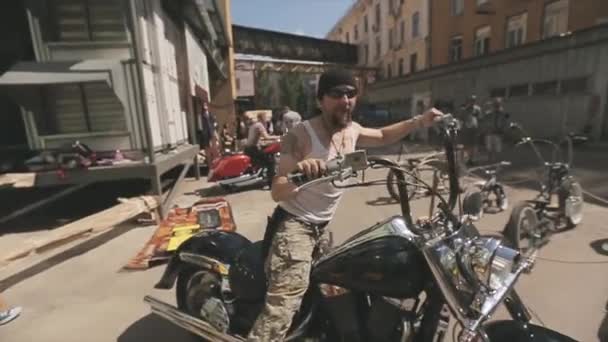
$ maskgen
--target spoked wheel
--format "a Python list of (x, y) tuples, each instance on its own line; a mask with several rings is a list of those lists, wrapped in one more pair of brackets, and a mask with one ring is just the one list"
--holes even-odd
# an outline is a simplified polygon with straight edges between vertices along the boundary
[(439, 189), (441, 194), (449, 194), (450, 190), (449, 178), (449, 174), (447, 172), (441, 171), (440, 170), (439, 177), (439, 183), (440, 189)]
[(584, 202), (582, 186), (576, 181), (570, 178), (564, 181), (560, 187), (559, 194), (559, 208), (560, 212), (567, 221), (567, 228), (573, 228), (582, 222), (583, 216), (583, 208)]
[(510, 246), (524, 253), (532, 247), (537, 247), (540, 240), (538, 233), (539, 222), (534, 208), (529, 204), (525, 202), (521, 202), (516, 205), (511, 213), (510, 218), (503, 233)]
[(494, 190), (494, 194), (496, 198), (496, 204), (498, 208), (502, 211), (506, 211), (509, 207), (509, 201), (503, 186), (498, 184)]
[[(400, 202), (400, 198), (399, 193), (396, 174), (397, 171), (390, 169), (387, 175), (387, 189), (390, 196), (394, 201)], [(406, 182), (411, 183), (411, 184), (406, 185), (407, 190), (408, 194), (408, 200), (411, 200), (414, 196), (418, 187), (414, 185), (416, 182), (413, 177), (407, 174), (404, 174)]]

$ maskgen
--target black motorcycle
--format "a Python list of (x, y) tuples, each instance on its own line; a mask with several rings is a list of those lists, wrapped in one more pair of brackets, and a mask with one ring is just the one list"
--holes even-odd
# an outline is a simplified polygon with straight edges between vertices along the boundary
[[(286, 340), (339, 341), (441, 341), (445, 339), (451, 312), (461, 327), (459, 341), (538, 341), (575, 341), (551, 330), (530, 323), (530, 315), (513, 287), (522, 273), (531, 269), (535, 254), (525, 255), (502, 245), (499, 237), (481, 237), (467, 215), (453, 214), (458, 198), (458, 181), (454, 159), (454, 141), (456, 129), (450, 116), (442, 121), (450, 181), (450, 193), (448, 201), (437, 194), (440, 203), (436, 214), (427, 220), (414, 222), (411, 215), (404, 170), (390, 160), (367, 157), (364, 151), (355, 152), (335, 161), (327, 176), (302, 185), (330, 182), (339, 187), (385, 185), (385, 181), (353, 182), (355, 172), (368, 168), (385, 168), (396, 170), (402, 215), (389, 218), (353, 236), (314, 263), (311, 273), (310, 287), (294, 319)], [(263, 306), (266, 285), (260, 241), (253, 243), (237, 233), (218, 231), (204, 231), (182, 244), (163, 274), (156, 288), (169, 289), (177, 282), (177, 308), (147, 296), (144, 300), (151, 305), (153, 312), (206, 339), (213, 341), (243, 341)], [(505, 304), (513, 320), (485, 322), (501, 303)], [(464, 198), (463, 207), (476, 207), (470, 203), (477, 201), (477, 211), (481, 205), (480, 195)]]

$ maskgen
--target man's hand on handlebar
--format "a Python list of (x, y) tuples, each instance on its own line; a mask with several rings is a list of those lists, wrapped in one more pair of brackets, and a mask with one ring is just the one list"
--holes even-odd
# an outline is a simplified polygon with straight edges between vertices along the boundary
[(327, 171), (327, 167), (325, 161), (318, 159), (307, 159), (297, 163), (297, 171), (305, 175), (306, 179), (312, 180), (320, 177), (325, 175)]
[(436, 108), (432, 108), (421, 114), (420, 119), (421, 117), (421, 123), (423, 127), (427, 128), (432, 126), (443, 118), (445, 114), (437, 109)]

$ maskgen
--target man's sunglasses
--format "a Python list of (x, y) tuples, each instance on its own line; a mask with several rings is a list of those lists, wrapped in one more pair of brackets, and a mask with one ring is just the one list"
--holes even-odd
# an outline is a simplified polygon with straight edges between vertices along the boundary
[(357, 90), (355, 89), (344, 89), (334, 88), (329, 90), (326, 94), (328, 96), (332, 98), (337, 99), (344, 97), (346, 95), (348, 99), (351, 99), (357, 96)]

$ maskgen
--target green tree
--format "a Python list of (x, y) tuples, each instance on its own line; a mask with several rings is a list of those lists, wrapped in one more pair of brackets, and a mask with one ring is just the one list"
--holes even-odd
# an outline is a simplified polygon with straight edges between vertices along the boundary
[(268, 108), (271, 106), (272, 86), (270, 75), (268, 71), (256, 70), (255, 85), (255, 98), (256, 108)]
[(280, 97), (282, 104), (288, 106), (293, 109), (298, 111), (302, 109), (300, 97), (304, 93), (303, 84), (303, 80), (301, 74), (297, 73), (284, 73), (279, 82), (281, 93)]

